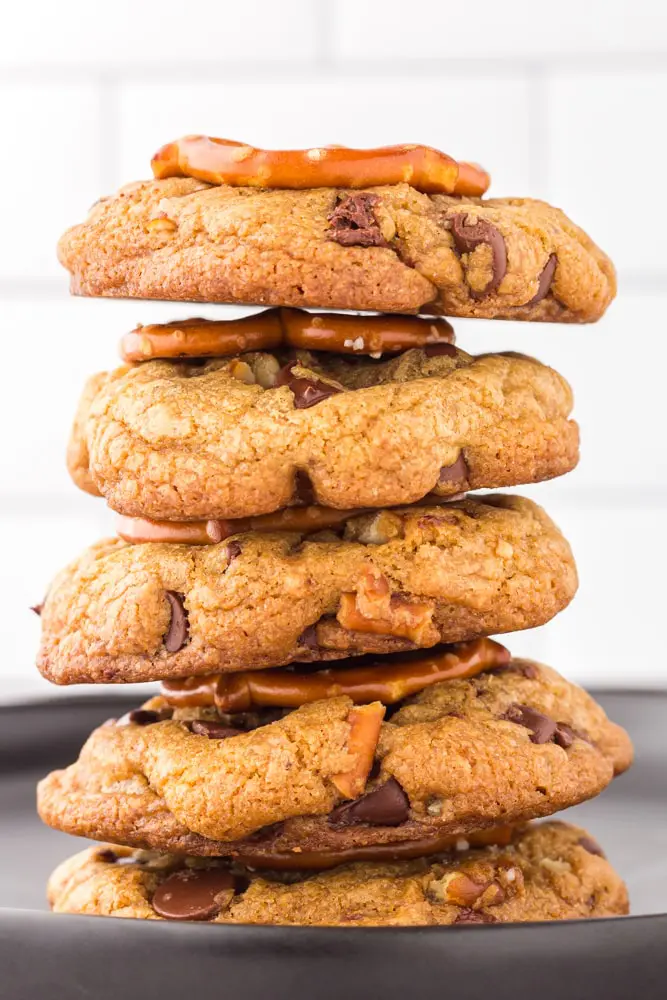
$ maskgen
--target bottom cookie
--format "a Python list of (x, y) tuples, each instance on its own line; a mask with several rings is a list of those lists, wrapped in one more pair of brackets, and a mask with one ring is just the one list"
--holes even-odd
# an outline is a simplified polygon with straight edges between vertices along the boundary
[(552, 820), (517, 832), (510, 844), (449, 853), (411, 861), (375, 864), (363, 862), (341, 866), (325, 872), (257, 872), (223, 859), (163, 855), (114, 846), (89, 848), (58, 866), (48, 883), (48, 898), (53, 911), (106, 916), (245, 924), (345, 926), (400, 926), (482, 924), (603, 917), (628, 914), (626, 886), (607, 861), (596, 843), (580, 828)]

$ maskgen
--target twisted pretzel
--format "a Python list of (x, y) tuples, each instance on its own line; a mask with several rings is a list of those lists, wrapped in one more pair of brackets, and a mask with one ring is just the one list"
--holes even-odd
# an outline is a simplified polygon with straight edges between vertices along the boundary
[(140, 326), (123, 336), (120, 343), (120, 354), (124, 362), (138, 362), (158, 358), (205, 357), (234, 355), (252, 351), (270, 350), (283, 346), (348, 354), (393, 353), (434, 344), (454, 342), (454, 332), (445, 319), (395, 315), (347, 315), (331, 313), (311, 313), (291, 307), (266, 310), (240, 319), (217, 321), (190, 319), (175, 323)]
[(330, 146), (300, 150), (265, 150), (230, 140), (192, 134), (162, 146), (151, 160), (153, 174), (158, 179), (187, 176), (212, 184), (269, 188), (304, 189), (323, 187), (361, 189), (374, 186), (407, 183), (420, 192), (482, 196), (489, 186), (490, 177), (480, 166), (459, 162), (432, 147), (415, 144), (408, 144), (364, 149)]
[(496, 641), (485, 638), (446, 646), (436, 652), (409, 659), (403, 657), (362, 666), (327, 669), (315, 672), (277, 669), (187, 678), (183, 680), (167, 680), (162, 682), (162, 695), (170, 705), (177, 707), (215, 706), (221, 713), (243, 712), (259, 706), (294, 708), (319, 700), (344, 695), (361, 705), (376, 701), (388, 706), (441, 681), (470, 677), (487, 670), (507, 665), (511, 658), (509, 651)]

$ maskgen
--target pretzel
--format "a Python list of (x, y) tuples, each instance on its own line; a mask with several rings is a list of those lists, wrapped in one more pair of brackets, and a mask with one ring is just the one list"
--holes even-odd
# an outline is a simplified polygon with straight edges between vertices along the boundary
[(169, 143), (160, 148), (151, 160), (154, 177), (161, 179), (172, 177), (191, 177), (210, 184), (285, 189), (306, 189), (323, 187), (359, 189), (380, 185), (407, 183), (420, 192), (431, 194), (483, 195), (489, 186), (490, 176), (475, 164), (459, 162), (430, 146), (407, 144), (364, 149), (354, 149), (337, 145), (298, 150), (265, 150), (230, 140), (198, 135), (190, 135)]
[(140, 326), (123, 336), (120, 343), (120, 355), (125, 363), (139, 362), (157, 358), (208, 357), (234, 355), (252, 351), (270, 350), (283, 346), (348, 354), (372, 354), (393, 353), (434, 344), (455, 342), (451, 325), (444, 319), (397, 315), (347, 315), (332, 313), (311, 313), (291, 307), (266, 310), (240, 319), (213, 321), (192, 318), (181, 322)]
[(406, 638), (422, 646), (428, 646), (428, 634), (432, 627), (433, 602), (411, 601), (402, 595), (392, 593), (388, 578), (370, 567), (362, 573), (356, 592), (341, 594), (336, 618), (342, 627), (350, 631)]
[(407, 860), (456, 850), (461, 851), (471, 847), (482, 847), (492, 845), (505, 846), (511, 843), (516, 829), (510, 826), (499, 826), (468, 833), (464, 837), (450, 834), (410, 841), (345, 849), (337, 851), (268, 851), (264, 850), (256, 855), (233, 852), (234, 859), (240, 864), (256, 869), (293, 870), (329, 869), (347, 863), (359, 861), (376, 862)]
[(375, 662), (358, 667), (330, 668), (315, 672), (277, 669), (224, 674), (162, 681), (162, 695), (173, 707), (216, 707), (220, 713), (246, 712), (257, 706), (295, 708), (318, 700), (340, 696), (349, 696), (356, 705), (380, 702), (385, 705), (393, 704), (434, 684), (445, 680), (470, 677), (487, 670), (505, 666), (512, 660), (509, 651), (496, 641), (485, 638), (445, 646), (432, 653)]
[(119, 537), (130, 543), (164, 542), (195, 545), (215, 544), (233, 535), (249, 531), (270, 532), (293, 532), (305, 535), (339, 527), (349, 519), (367, 512), (366, 508), (340, 510), (314, 505), (303, 507), (289, 507), (270, 514), (233, 520), (208, 520), (181, 522), (135, 518), (119, 515), (116, 520), (116, 530)]
[(347, 720), (351, 726), (347, 744), (347, 752), (355, 759), (352, 767), (347, 771), (331, 776), (331, 780), (340, 793), (347, 799), (356, 799), (364, 792), (368, 776), (371, 770), (386, 708), (377, 702), (354, 707), (350, 712)]

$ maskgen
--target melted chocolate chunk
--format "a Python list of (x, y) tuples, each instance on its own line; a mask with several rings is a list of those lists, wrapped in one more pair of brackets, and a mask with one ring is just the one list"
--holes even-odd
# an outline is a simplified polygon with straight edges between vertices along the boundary
[(296, 642), (297, 646), (313, 650), (318, 650), (317, 633), (317, 624), (312, 624), (305, 629), (298, 638)]
[(108, 863), (115, 863), (118, 859), (118, 855), (111, 849), (106, 849), (99, 851), (96, 855), (96, 860)]
[(532, 306), (537, 304), (545, 298), (549, 291), (558, 261), (555, 252), (549, 256), (546, 264), (539, 277), (538, 282), (538, 289), (536, 295), (525, 305)]
[(527, 728), (531, 731), (530, 740), (536, 744), (543, 744), (553, 740), (558, 728), (557, 723), (551, 718), (528, 706), (512, 703), (501, 718)]
[(261, 828), (250, 834), (244, 839), (249, 843), (255, 844), (268, 842), (279, 836), (284, 827), (284, 822), (280, 821)]
[(468, 908), (463, 908), (455, 919), (454, 924), (488, 924), (497, 922), (495, 917), (486, 913)]
[(438, 481), (441, 484), (452, 482), (467, 482), (469, 473), (468, 467), (462, 452), (452, 465), (441, 468)]
[(233, 540), (229, 542), (228, 541), (227, 546), (228, 566), (239, 556), (241, 555), (242, 549), (240, 542)]
[(38, 616), (41, 616), (44, 604), (43, 602), (30, 607), (30, 610)]
[(190, 722), (188, 727), (193, 734), (205, 736), (211, 739), (217, 740), (230, 738), (241, 734), (243, 730), (231, 727), (214, 721), (202, 720), (194, 720)]
[(276, 379), (275, 387), (286, 385), (291, 390), (294, 396), (294, 405), (296, 409), (309, 408), (335, 394), (344, 391), (319, 379), (315, 376), (309, 377), (294, 376), (293, 370), (300, 363), (291, 361), (281, 369)]
[(483, 292), (470, 290), (471, 297), (478, 299), (482, 298), (496, 290), (506, 274), (507, 266), (507, 253), (504, 239), (501, 233), (492, 224), (479, 218), (475, 224), (468, 224), (466, 220), (471, 216), (467, 213), (457, 213), (449, 217), (452, 235), (456, 249), (461, 253), (472, 253), (479, 245), (486, 244), (490, 246), (492, 253), (492, 277)]
[(166, 591), (165, 595), (169, 603), (171, 612), (171, 621), (163, 639), (166, 650), (170, 653), (176, 653), (186, 644), (189, 633), (188, 615), (184, 605), (184, 595), (173, 591)]
[(368, 247), (372, 246), (385, 247), (389, 246), (382, 234), (372, 207), (381, 200), (378, 195), (366, 192), (342, 196), (332, 213), (328, 217), (330, 225), (329, 239), (345, 246), (355, 246)]
[(589, 853), (604, 858), (606, 857), (605, 853), (597, 842), (589, 836), (582, 836), (576, 843)]
[(142, 726), (151, 725), (164, 720), (170, 718), (172, 714), (171, 710), (160, 711), (156, 711), (144, 709), (138, 709), (130, 712), (119, 719), (116, 724), (119, 726), (131, 724)]
[(558, 722), (556, 731), (554, 735), (554, 742), (564, 749), (568, 749), (572, 746), (576, 739), (580, 739), (590, 743), (589, 738), (584, 734), (570, 726), (562, 722)]
[(345, 826), (365, 823), (378, 826), (397, 826), (405, 822), (409, 816), (409, 799), (400, 785), (394, 778), (390, 778), (385, 784), (353, 801), (340, 806), (332, 811), (329, 820), (332, 825)]
[(294, 491), (292, 501), (294, 505), (303, 506), (310, 506), (316, 504), (316, 499), (313, 486), (308, 473), (304, 470), (297, 470), (294, 483)]
[(155, 911), (165, 919), (180, 920), (209, 920), (215, 917), (228, 903), (236, 888), (235, 878), (228, 870), (220, 868), (186, 869), (175, 872), (162, 882), (155, 891), (152, 902)]
[(445, 356), (456, 357), (458, 353), (457, 349), (453, 344), (446, 342), (441, 343), (429, 344), (423, 348), (425, 356), (428, 357)]

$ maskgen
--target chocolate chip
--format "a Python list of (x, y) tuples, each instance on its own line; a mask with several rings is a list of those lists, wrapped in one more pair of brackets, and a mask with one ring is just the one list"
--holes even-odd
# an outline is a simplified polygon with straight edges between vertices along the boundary
[(170, 653), (178, 652), (185, 644), (188, 638), (189, 632), (188, 614), (184, 606), (184, 595), (169, 590), (164, 593), (170, 605), (171, 617), (169, 627), (164, 636), (164, 643), (166, 650)]
[(319, 379), (315, 376), (309, 377), (300, 377), (293, 374), (294, 367), (298, 367), (299, 362), (291, 361), (281, 369), (276, 379), (275, 386), (287, 385), (294, 395), (294, 405), (296, 409), (308, 408), (330, 397), (344, 391)]
[(605, 853), (597, 842), (589, 836), (582, 836), (576, 843), (589, 853), (604, 858), (606, 857)]
[(237, 540), (233, 540), (228, 542), (226, 547), (227, 549), (228, 563), (228, 567), (239, 555), (240, 557), (242, 550), (242, 546)]
[(270, 724), (283, 718), (295, 710), (291, 708), (262, 707), (253, 712), (227, 713), (220, 713), (221, 724), (229, 730), (235, 730), (241, 733), (249, 732), (253, 730)]
[(543, 744), (551, 741), (555, 736), (557, 729), (557, 723), (547, 716), (528, 706), (512, 704), (501, 717), (506, 720), (522, 726), (531, 731), (531, 741), (536, 744)]
[(315, 650), (319, 649), (317, 638), (317, 624), (312, 624), (305, 629), (297, 639), (296, 644), (299, 647)]
[(114, 851), (110, 849), (105, 849), (100, 851), (96, 855), (96, 860), (108, 863), (114, 863), (117, 861), (118, 857)]
[(177, 871), (162, 882), (155, 891), (152, 902), (155, 911), (165, 919), (180, 920), (208, 920), (216, 916), (227, 903), (229, 899), (217, 899), (223, 892), (227, 896), (235, 891), (235, 878), (228, 870), (216, 868)]
[(469, 224), (465, 221), (471, 216), (466, 213), (457, 213), (449, 217), (452, 236), (457, 250), (461, 253), (472, 253), (479, 245), (486, 244), (490, 246), (492, 253), (492, 278), (482, 292), (470, 290), (472, 298), (482, 298), (496, 290), (504, 277), (507, 269), (507, 255), (505, 243), (503, 236), (492, 224), (485, 220), (479, 219), (473, 224)]
[(248, 842), (254, 844), (261, 843), (265, 843), (273, 840), (281, 834), (284, 828), (284, 822), (281, 821), (258, 829), (244, 838)]
[(36, 614), (37, 616), (41, 616), (42, 611), (44, 606), (43, 602), (30, 607), (30, 610)]
[(544, 299), (550, 288), (557, 264), (557, 255), (554, 253), (549, 256), (546, 264), (541, 273), (538, 280), (538, 289), (536, 295), (525, 305), (530, 306), (534, 306)]
[(142, 709), (138, 709), (130, 712), (118, 719), (116, 725), (121, 726), (131, 724), (142, 726), (147, 726), (162, 721), (170, 716), (157, 711)]
[(585, 741), (589, 741), (587, 736), (567, 724), (558, 721), (556, 731), (553, 738), (555, 743), (564, 749), (568, 749), (572, 746), (576, 739), (581, 739)]
[(452, 482), (458, 483), (463, 481), (467, 482), (469, 473), (468, 467), (462, 452), (452, 465), (441, 468), (438, 482), (441, 484)]
[(365, 823), (378, 826), (398, 826), (407, 820), (409, 816), (409, 799), (399, 783), (394, 778), (390, 778), (384, 785), (352, 802), (344, 804), (331, 812), (329, 820), (334, 825), (344, 826)]
[(454, 924), (488, 924), (497, 922), (495, 917), (481, 911), (476, 911), (469, 908), (463, 908), (455, 919)]
[(328, 239), (345, 246), (358, 246), (367, 247), (371, 246), (388, 247), (389, 245), (383, 237), (372, 207), (380, 201), (379, 195), (366, 192), (342, 196), (333, 211), (328, 217), (330, 228)]
[(302, 506), (310, 506), (316, 503), (315, 495), (313, 485), (307, 472), (303, 470), (297, 470), (295, 477), (292, 504)]
[(193, 734), (205, 736), (211, 739), (226, 739), (241, 734), (243, 730), (230, 727), (214, 721), (202, 720), (194, 720), (190, 722), (188, 727)]
[(456, 357), (458, 353), (457, 348), (452, 344), (444, 341), (443, 343), (429, 344), (423, 348), (424, 354), (428, 357), (445, 356)]

